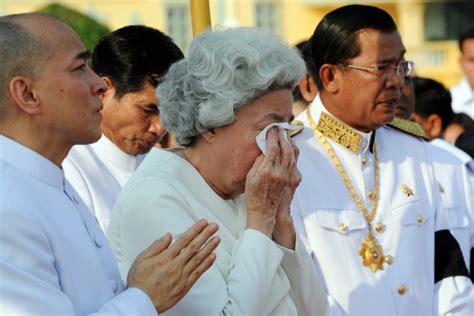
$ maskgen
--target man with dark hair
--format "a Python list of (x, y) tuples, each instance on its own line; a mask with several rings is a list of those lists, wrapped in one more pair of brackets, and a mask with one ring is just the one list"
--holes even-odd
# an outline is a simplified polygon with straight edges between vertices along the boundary
[(297, 44), (296, 46), (306, 64), (307, 72), (304, 77), (300, 80), (299, 84), (293, 89), (293, 105), (292, 112), (295, 117), (300, 113), (304, 111), (307, 107), (313, 100), (317, 93), (317, 87), (314, 80), (312, 66), (311, 53), (311, 47), (310, 42), (306, 40)]
[(429, 78), (417, 77), (413, 78), (415, 98), (415, 106), (413, 114), (413, 120), (421, 125), (430, 139), (442, 138), (445, 131), (452, 122), (454, 118), (454, 113), (451, 106), (451, 94), (441, 83)]
[(104, 119), (101, 124), (102, 136), (98, 142), (90, 145), (74, 147), (66, 159), (64, 166), (66, 176), (88, 207), (95, 215), (104, 231), (106, 231), (115, 200), (128, 179), (137, 168), (145, 156), (166, 133), (160, 121), (159, 115), (158, 100), (155, 89), (173, 62), (183, 58), (183, 54), (170, 38), (157, 29), (139, 25), (133, 25), (121, 28), (107, 35), (99, 41), (93, 52), (91, 66), (103, 79), (107, 85), (107, 89), (101, 96), (103, 104), (102, 114)]
[(470, 28), (461, 35), (459, 39), (459, 48), (461, 53), (460, 62), (461, 69), (463, 70), (465, 76), (459, 84), (451, 88), (452, 100), (452, 107), (455, 113), (463, 112), (469, 115), (474, 120), (474, 28)]
[(2, 111), (0, 124), (0, 315), (83, 315), (95, 313), (114, 315), (155, 315), (175, 305), (215, 260), (213, 252), (220, 240), (215, 236), (206, 244), (207, 239), (217, 230), (217, 226), (200, 220), (171, 245), (171, 235), (167, 234), (141, 253), (135, 260), (128, 277), (128, 289), (123, 284), (111, 249), (100, 227), (65, 178), (61, 168), (62, 162), (73, 145), (94, 142), (100, 137), (101, 105), (99, 96), (106, 90), (105, 83), (87, 65), (89, 53), (75, 32), (57, 19), (45, 14), (31, 13), (0, 17), (0, 107)]
[[(472, 256), (474, 241), (474, 224), (472, 220), (474, 216), (474, 162), (470, 156), (446, 141), (439, 138), (431, 138), (427, 147), (430, 151), (433, 163), (434, 176), (440, 188), (443, 211), (441, 215), (446, 217), (447, 222), (451, 221), (450, 231), (459, 243), (466, 265), (471, 267), (470, 272), (474, 262)], [(413, 81), (416, 82), (417, 101), (426, 105), (426, 101), (431, 100), (433, 108), (439, 108), (438, 102), (446, 102), (450, 108), (450, 98), (446, 98), (446, 90), (443, 85), (431, 79), (407, 77), (402, 92), (402, 98), (397, 110), (397, 117), (408, 120), (421, 115), (415, 113), (415, 85)], [(438, 94), (443, 95), (439, 99), (434, 96)], [(474, 276), (471, 271), (471, 280), (474, 280)], [(429, 129), (424, 131), (428, 133)]]
[[(412, 134), (417, 132), (412, 122), (394, 119), (405, 78), (411, 74), (412, 64), (404, 59), (405, 49), (394, 22), (388, 13), (375, 7), (359, 5), (349, 5), (335, 10), (326, 15), (316, 28), (311, 40), (313, 61), (317, 72), (318, 95), (309, 108), (296, 119), (303, 121), (305, 128), (293, 138), (300, 150), (298, 167), (304, 178), (295, 192), (291, 210), (295, 225), (323, 276), (333, 311), (353, 315), (430, 315), (454, 312), (471, 313), (472, 287), (459, 245), (436, 213), (441, 207), (439, 190), (432, 175), (432, 166), (423, 140)], [(438, 243), (435, 268), (435, 238)]]

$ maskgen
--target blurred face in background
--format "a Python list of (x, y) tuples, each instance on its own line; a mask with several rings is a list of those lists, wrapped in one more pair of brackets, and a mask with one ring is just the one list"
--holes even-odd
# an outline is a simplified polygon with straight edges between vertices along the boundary
[(471, 89), (474, 89), (474, 39), (468, 39), (463, 42), (462, 49), (462, 55), (460, 60), (460, 64), (462, 69), (466, 76), (471, 87)]

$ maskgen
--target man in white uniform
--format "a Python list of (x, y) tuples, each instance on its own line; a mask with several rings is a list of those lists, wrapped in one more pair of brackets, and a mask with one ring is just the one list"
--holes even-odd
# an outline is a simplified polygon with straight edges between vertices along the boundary
[(63, 164), (66, 177), (95, 216), (104, 231), (106, 231), (114, 204), (118, 195), (131, 174), (136, 170), (146, 154), (166, 133), (160, 121), (158, 107), (159, 101), (155, 94), (155, 89), (171, 64), (184, 57), (182, 53), (169, 37), (156, 29), (139, 25), (132, 25), (117, 30), (103, 37), (94, 49), (91, 63), (92, 69), (101, 76), (107, 85), (107, 91), (101, 95), (104, 107), (102, 111), (103, 119), (101, 126), (103, 135), (98, 142), (88, 145), (74, 146)]
[(457, 85), (451, 88), (452, 100), (452, 107), (455, 113), (463, 112), (469, 115), (474, 120), (474, 27), (465, 31), (461, 36), (459, 40), (459, 46), (461, 53), (460, 64), (465, 76)]
[(100, 137), (101, 105), (99, 95), (105, 91), (105, 83), (86, 65), (89, 54), (77, 35), (68, 26), (47, 14), (31, 13), (0, 17), (0, 259), (0, 315), (81, 315), (99, 313), (119, 315), (155, 315), (168, 309), (178, 302), (216, 258), (212, 252), (220, 241), (215, 237), (205, 244), (218, 227), (200, 220), (170, 247), (171, 237), (168, 233), (140, 254), (128, 276), (128, 288), (122, 283), (114, 257), (104, 234), (77, 194), (65, 179), (60, 165), (73, 145), (94, 142)]
[[(399, 130), (411, 130), (411, 122), (398, 121), (394, 128), (384, 124), (393, 120), (400, 99), (403, 80), (411, 71), (411, 63), (404, 60), (405, 49), (393, 19), (383, 10), (371, 6), (349, 5), (335, 10), (326, 15), (317, 27), (311, 39), (314, 65), (318, 75), (316, 80), (320, 94), (305, 112), (296, 118), (304, 123), (304, 130), (293, 138), (300, 150), (298, 167), (304, 178), (295, 193), (291, 209), (295, 224), (325, 281), (332, 312), (346, 315), (421, 315), (444, 314), (452, 312), (471, 313), (471, 284), (462, 256), (450, 257), (451, 251), (460, 252), (459, 247), (444, 223), (435, 215), (440, 206), (439, 188), (434, 185), (432, 166), (424, 140)], [(435, 269), (435, 240), (444, 246), (436, 249), (436, 257), (440, 259)], [(435, 237), (436, 227), (442, 229)]]
[[(474, 225), (472, 221), (474, 213), (474, 192), (472, 188), (474, 183), (473, 162), (469, 155), (446, 141), (439, 138), (432, 138), (428, 135), (433, 135), (434, 125), (439, 125), (436, 129), (441, 130), (443, 123), (438, 121), (448, 113), (452, 113), (450, 92), (440, 83), (432, 79), (417, 77), (406, 77), (401, 100), (397, 110), (397, 117), (407, 120), (414, 117), (418, 121), (425, 121), (419, 128), (423, 128), (427, 138), (431, 139), (428, 147), (432, 156), (435, 178), (439, 186), (441, 199), (444, 212), (450, 231), (459, 243), (465, 263), (472, 270), (473, 261), (471, 255), (474, 244)], [(431, 121), (437, 124), (428, 124), (428, 117), (432, 117)], [(473, 276), (471, 271), (471, 280)]]

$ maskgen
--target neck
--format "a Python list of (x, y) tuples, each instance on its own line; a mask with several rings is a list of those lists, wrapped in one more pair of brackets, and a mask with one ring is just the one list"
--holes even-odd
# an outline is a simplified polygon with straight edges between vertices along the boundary
[(15, 124), (1, 123), (0, 134), (5, 136), (18, 143), (36, 152), (51, 161), (59, 167), (60, 167), (72, 146), (64, 144), (50, 135), (47, 130), (35, 127), (33, 123), (29, 124), (22, 124), (16, 120)]
[(208, 185), (212, 188), (213, 191), (223, 199), (228, 199), (233, 197), (220, 189), (219, 180), (223, 177), (215, 173), (218, 169), (212, 158), (205, 154), (208, 151), (198, 145), (194, 145), (183, 150), (180, 154), (183, 158), (193, 165), (195, 169), (199, 172)]

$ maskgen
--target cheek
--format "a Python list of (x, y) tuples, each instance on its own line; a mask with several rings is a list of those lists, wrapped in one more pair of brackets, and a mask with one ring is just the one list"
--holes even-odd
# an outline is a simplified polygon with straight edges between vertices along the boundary
[(253, 165), (256, 158), (262, 153), (258, 147), (255, 142), (253, 142), (241, 147), (233, 153), (233, 158), (232, 160), (233, 164), (233, 168), (235, 172), (240, 179), (238, 180), (245, 180), (246, 176)]

